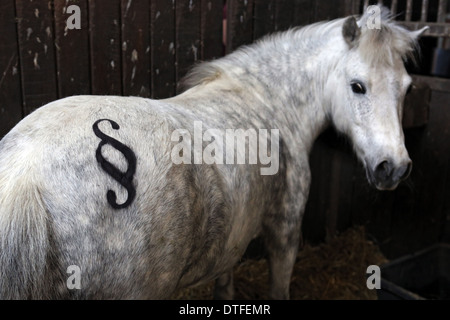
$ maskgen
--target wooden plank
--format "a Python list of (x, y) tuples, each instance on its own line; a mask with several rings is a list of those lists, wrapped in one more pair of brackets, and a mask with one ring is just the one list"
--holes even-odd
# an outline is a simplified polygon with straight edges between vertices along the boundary
[(265, 35), (271, 33), (275, 30), (275, 7), (277, 2), (273, 0), (254, 0), (254, 19), (253, 36), (255, 40), (260, 38)]
[(382, 250), (388, 247), (392, 246), (393, 239), (392, 236), (393, 233), (392, 218), (396, 196), (396, 191), (379, 191), (372, 188), (370, 196), (374, 199), (373, 203), (369, 209), (366, 202), (365, 210), (370, 210), (368, 230), (377, 239)]
[(319, 21), (330, 20), (346, 16), (345, 8), (345, 0), (335, 0), (331, 6), (329, 0), (317, 0), (314, 2), (316, 6), (315, 9), (315, 16), (314, 20), (315, 22)]
[(175, 7), (173, 1), (171, 6), (166, 0), (153, 0), (151, 3), (151, 89), (152, 97), (157, 99), (169, 97), (175, 95)]
[(333, 170), (332, 169), (332, 157), (334, 152), (333, 148), (330, 148), (329, 141), (331, 133), (332, 135), (331, 128), (320, 137), (318, 143), (320, 154), (320, 170), (316, 174), (316, 178), (319, 182), (318, 193), (319, 191), (318, 200), (318, 211), (314, 213), (319, 222), (316, 228), (317, 235), (321, 235), (321, 241), (326, 240), (328, 242), (335, 233), (336, 227), (336, 212), (332, 212), (333, 206), (331, 203), (333, 201), (330, 191), (336, 184), (336, 180), (332, 183)]
[(406, 9), (405, 21), (411, 21), (413, 10), (413, 0), (407, 0)]
[(437, 22), (445, 22), (446, 11), (447, 1), (448, 0), (439, 0), (438, 9), (437, 18)]
[(133, 96), (150, 97), (151, 84), (150, 77), (151, 77), (150, 70), (150, 3), (146, 0), (122, 0), (121, 8), (122, 32), (122, 79), (123, 95), (128, 96)]
[(339, 151), (335, 156), (339, 162), (338, 169), (337, 184), (337, 190), (333, 190), (336, 193), (337, 203), (335, 211), (337, 214), (336, 228), (338, 232), (341, 232), (352, 226), (351, 215), (352, 198), (354, 182), (353, 179), (355, 167), (358, 165), (356, 157), (353, 153), (351, 146), (346, 140), (339, 138)]
[(421, 22), (425, 22), (427, 21), (428, 13), (428, 4), (429, 6), (428, 0), (422, 0), (421, 16), (420, 19)]
[(398, 2), (398, 0), (392, 0), (390, 8), (391, 13), (395, 16), (397, 12)]
[(345, 139), (338, 136), (334, 130), (329, 129), (321, 136), (319, 142), (327, 149), (322, 151), (321, 162), (321, 171), (314, 174), (321, 176), (321, 185), (320, 190), (321, 198), (319, 207), (320, 215), (325, 217), (325, 229), (327, 241), (335, 237), (339, 231), (342, 231), (351, 226), (351, 206), (353, 186), (353, 175), (354, 167), (357, 163), (353, 157), (353, 151)]
[(418, 83), (423, 82), (429, 85), (430, 89), (434, 91), (438, 91), (443, 92), (450, 93), (450, 79), (426, 76), (418, 75), (412, 75), (413, 82), (417, 82)]
[(293, 21), (292, 25), (295, 26), (304, 26), (310, 24), (314, 22), (315, 12), (315, 4), (314, 0), (296, 0), (294, 4), (293, 11), (294, 12), (293, 17)]
[(91, 74), (92, 88), (92, 93), (98, 95), (122, 95), (121, 66), (121, 34), (120, 30), (121, 22), (121, 0), (102, 1), (98, 0), (89, 0), (90, 46)]
[(450, 37), (450, 25), (447, 23), (420, 22), (409, 21), (403, 22), (405, 21), (399, 21), (399, 24), (404, 26), (410, 30), (412, 30), (412, 31), (421, 29), (426, 26), (430, 28), (426, 30), (422, 33), (422, 37)]
[(337, 226), (337, 216), (339, 199), (336, 197), (338, 192), (337, 187), (339, 184), (339, 178), (338, 176), (340, 164), (335, 163), (333, 168), (333, 160), (335, 160), (335, 155), (338, 152), (334, 146), (335, 134), (332, 129), (328, 129), (319, 136), (313, 147), (310, 157), (310, 163), (312, 179), (310, 193), (304, 219), (303, 234), (307, 242), (314, 243), (318, 243), (331, 238), (336, 234)]
[(175, 79), (177, 83), (182, 79), (187, 72), (200, 58), (200, 39), (201, 35), (200, 28), (200, 18), (201, 0), (180, 0), (176, 2), (175, 8), (176, 20), (176, 46), (175, 44), (176, 51), (175, 55), (176, 59), (176, 77)]
[(283, 31), (288, 29), (293, 26), (294, 14), (294, 6), (291, 0), (277, 0), (275, 6), (275, 30), (278, 31)]
[(27, 114), (39, 107), (58, 98), (57, 91), (54, 42), (53, 17), (52, 8), (47, 0), (24, 1), (16, 0), (16, 10), (18, 22), (18, 34), (20, 50), (21, 73), (24, 114)]
[(254, 0), (228, 0), (227, 5), (227, 41), (226, 52), (229, 53), (243, 45), (252, 43), (253, 39), (253, 8)]
[(344, 10), (344, 14), (345, 16), (352, 15), (357, 15), (360, 13), (361, 7), (361, 1), (359, 0), (344, 0), (345, 9)]
[[(415, 198), (420, 196), (412, 185), (412, 181), (407, 183), (402, 183), (395, 192), (395, 200), (392, 211), (390, 215), (390, 232), (388, 241), (384, 241), (381, 238), (380, 241), (385, 242), (383, 249), (384, 254), (391, 258), (398, 257), (411, 252), (410, 247), (410, 243), (412, 234), (404, 231), (406, 229), (410, 229), (417, 228), (416, 224), (421, 222), (414, 219), (413, 211), (415, 203)], [(419, 236), (416, 235), (418, 241), (421, 241)], [(407, 227), (410, 223), (411, 227)]]
[(315, 9), (315, 2), (311, 0), (284, 0), (278, 1), (275, 2), (275, 30), (280, 31), (286, 30), (293, 27), (297, 26), (306, 25), (312, 23), (314, 19)]
[[(443, 208), (443, 212), (445, 215), (445, 220), (443, 223), (443, 227), (440, 236), (440, 241), (443, 242), (450, 243), (450, 201), (449, 197), (446, 197), (444, 201)], [(446, 170), (445, 186), (444, 190), (444, 194), (449, 195), (450, 193), (450, 159), (447, 163)]]
[(414, 81), (411, 91), (406, 95), (404, 103), (403, 128), (410, 128), (423, 126), (428, 123), (431, 95), (431, 90), (427, 83), (423, 82), (418, 82)]
[(202, 61), (211, 60), (223, 56), (225, 48), (223, 41), (223, 25), (224, 7), (222, 1), (205, 0), (201, 0), (201, 52), (200, 57)]
[[(443, 195), (444, 193), (443, 213), (443, 217), (442, 228), (439, 241), (443, 242), (450, 243), (450, 197), (447, 195), (450, 195), (450, 157), (447, 153), (445, 156), (447, 163), (446, 166), (445, 185)], [(447, 103), (446, 105), (441, 107), (445, 108), (447, 115), (449, 112), (449, 106), (448, 102), (450, 99), (450, 92), (446, 92), (448, 93), (442, 94), (441, 100), (446, 99)], [(449, 134), (449, 128), (447, 127), (444, 132), (443, 132), (448, 140)], [(447, 145), (449, 142), (447, 139)]]
[(377, 191), (367, 183), (366, 174), (365, 170), (362, 165), (358, 162), (355, 166), (354, 175), (352, 178), (354, 184), (353, 187), (352, 197), (351, 214), (351, 218), (354, 225), (368, 225), (373, 222), (371, 221), (373, 210), (374, 205), (377, 199)]
[(332, 150), (329, 161), (327, 161), (329, 166), (328, 169), (330, 172), (330, 179), (327, 183), (328, 183), (328, 201), (326, 201), (328, 204), (326, 212), (326, 240), (329, 241), (336, 236), (337, 232), (337, 228), (340, 198), (339, 186), (341, 178), (340, 174), (342, 163), (342, 159), (339, 154), (339, 150), (333, 149)]
[[(89, 33), (88, 16), (88, 5), (87, 0), (68, 0), (66, 1), (55, 1), (54, 5), (56, 58), (57, 64), (57, 72), (58, 92), (59, 98), (75, 95), (86, 94), (90, 94), (91, 90), (90, 75)], [(71, 15), (66, 10), (71, 5), (77, 5), (80, 9), (80, 13), (81, 29), (71, 29), (67, 28), (67, 20)]]
[(0, 11), (0, 30), (3, 30), (0, 34), (0, 140), (22, 117), (22, 98), (19, 68), (19, 57), (15, 19), (14, 1), (7, 1), (2, 4)]
[(311, 183), (309, 195), (305, 210), (302, 226), (302, 234), (305, 242), (308, 243), (317, 244), (323, 242), (326, 236), (326, 209), (324, 201), (328, 201), (323, 192), (324, 186), (329, 178), (329, 171), (325, 164), (324, 160), (327, 156), (327, 150), (320, 136), (319, 138), (315, 143), (310, 155)]

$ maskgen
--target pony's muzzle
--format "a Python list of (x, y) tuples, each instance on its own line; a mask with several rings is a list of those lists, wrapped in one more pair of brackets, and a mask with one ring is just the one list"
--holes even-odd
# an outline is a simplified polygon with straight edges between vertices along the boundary
[(400, 182), (406, 180), (409, 176), (411, 172), (412, 168), (412, 162), (409, 158), (408, 160), (399, 165), (395, 165), (394, 161), (388, 160), (384, 160), (377, 165), (376, 165), (374, 170), (368, 170), (368, 177), (370, 182), (374, 184), (377, 189), (382, 190), (391, 190), (395, 189)]

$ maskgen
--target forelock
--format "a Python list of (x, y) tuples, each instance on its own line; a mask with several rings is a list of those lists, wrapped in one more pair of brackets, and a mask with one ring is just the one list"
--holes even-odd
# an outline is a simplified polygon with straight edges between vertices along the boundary
[(368, 29), (367, 21), (370, 17), (368, 13), (362, 16), (358, 23), (361, 28), (361, 35), (357, 49), (358, 49), (363, 59), (372, 66), (383, 65), (392, 66), (399, 57), (404, 61), (411, 60), (415, 63), (415, 53), (418, 49), (417, 41), (411, 32), (399, 25), (393, 20), (388, 11), (382, 8), (381, 15), (381, 23), (379, 28)]

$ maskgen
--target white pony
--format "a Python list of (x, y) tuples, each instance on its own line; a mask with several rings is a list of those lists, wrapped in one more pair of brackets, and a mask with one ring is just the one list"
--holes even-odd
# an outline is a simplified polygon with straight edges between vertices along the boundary
[[(329, 124), (348, 136), (366, 170), (369, 182), (379, 189), (394, 189), (411, 172), (411, 162), (406, 149), (401, 125), (403, 100), (411, 80), (404, 68), (404, 60), (412, 55), (420, 32), (410, 32), (397, 25), (383, 14), (380, 30), (365, 27), (366, 15), (358, 21), (353, 17), (316, 24), (272, 35), (216, 61), (201, 64), (192, 70), (186, 82), (190, 89), (173, 98), (159, 101), (134, 97), (92, 96), (76, 96), (53, 102), (28, 115), (0, 141), (0, 299), (74, 298), (157, 299), (170, 297), (176, 289), (216, 279), (215, 298), (233, 297), (232, 270), (253, 238), (261, 234), (265, 241), (270, 269), (270, 294), (272, 298), (288, 298), (291, 273), (297, 254), (302, 219), (311, 181), (308, 156), (315, 139)], [(173, 139), (173, 131), (195, 137), (195, 121), (211, 135), (199, 142), (204, 147), (214, 138), (211, 133), (224, 132), (228, 129), (245, 129), (249, 140), (252, 132), (275, 129), (279, 131), (279, 139), (259, 135), (258, 146), (269, 146), (279, 162), (276, 174), (263, 176), (260, 171), (267, 163), (248, 164), (174, 162), (174, 155), (184, 160), (192, 150), (187, 139)], [(231, 151), (216, 134), (214, 142), (214, 154)]]

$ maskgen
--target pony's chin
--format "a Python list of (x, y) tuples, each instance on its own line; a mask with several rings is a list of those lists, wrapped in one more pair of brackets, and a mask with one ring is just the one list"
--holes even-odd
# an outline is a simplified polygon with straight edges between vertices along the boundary
[(396, 189), (399, 183), (395, 183), (390, 185), (380, 184), (375, 184), (375, 188), (381, 191), (392, 191)]
[(366, 168), (366, 176), (369, 184), (378, 190), (383, 191), (392, 191), (396, 189), (400, 182), (401, 181), (391, 181), (393, 180), (381, 181), (375, 179), (372, 173), (369, 169)]

